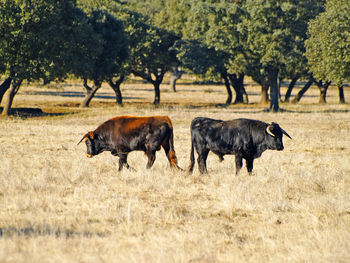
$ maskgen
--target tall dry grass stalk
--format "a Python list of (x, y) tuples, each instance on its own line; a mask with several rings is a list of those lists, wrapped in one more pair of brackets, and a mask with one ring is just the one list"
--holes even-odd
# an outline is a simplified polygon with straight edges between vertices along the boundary
[[(64, 115), (24, 118), (0, 119), (0, 262), (350, 262), (350, 124), (349, 105), (336, 105), (336, 91), (330, 91), (330, 104), (322, 106), (312, 104), (318, 91), (314, 89), (301, 105), (281, 105), (287, 112), (275, 114), (263, 112), (264, 107), (257, 105), (221, 107), (206, 107), (204, 103), (218, 103), (225, 100), (224, 88), (215, 86), (204, 89), (193, 86), (179, 86), (176, 96), (166, 89), (161, 96), (166, 106), (136, 105), (140, 101), (152, 101), (152, 92), (147, 84), (144, 92), (130, 84), (122, 89), (127, 98), (125, 107), (117, 108), (112, 105), (113, 99), (96, 98), (90, 110), (67, 106), (79, 103), (80, 97), (51, 96), (78, 89), (70, 86), (51, 90), (27, 87), (16, 97), (14, 106), (41, 107), (48, 112), (61, 111)], [(150, 171), (145, 169), (147, 159), (140, 151), (129, 154), (129, 163), (136, 171), (117, 172), (117, 159), (107, 152), (90, 159), (85, 157), (85, 145), (75, 145), (85, 133), (110, 117), (127, 114), (136, 115), (169, 115), (174, 124), (175, 146), (180, 166), (186, 168), (189, 162), (190, 142), (189, 126), (193, 117), (204, 116), (223, 119), (248, 118), (278, 122), (294, 139), (284, 139), (285, 148), (283, 152), (267, 151), (255, 162), (254, 175), (250, 177), (244, 169), (238, 177), (234, 175), (234, 156), (226, 156), (222, 163), (211, 153), (208, 159), (208, 175), (200, 175), (196, 163), (194, 175), (172, 171), (163, 152), (158, 152), (156, 162)], [(258, 89), (247, 88), (253, 102), (258, 100)], [(113, 95), (106, 89), (100, 93), (107, 97)], [(213, 89), (209, 97), (207, 90)], [(176, 103), (170, 105), (172, 97)]]

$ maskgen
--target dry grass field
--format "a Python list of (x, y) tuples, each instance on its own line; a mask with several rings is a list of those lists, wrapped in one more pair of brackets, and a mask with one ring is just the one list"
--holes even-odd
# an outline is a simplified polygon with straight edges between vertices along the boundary
[[(328, 105), (318, 105), (318, 90), (312, 87), (298, 105), (280, 104), (285, 112), (276, 114), (263, 111), (267, 107), (259, 104), (259, 88), (253, 85), (247, 87), (251, 104), (221, 107), (227, 96), (223, 86), (199, 86), (186, 84), (178, 85), (178, 93), (173, 93), (166, 84), (161, 87), (161, 106), (152, 106), (153, 93), (151, 85), (130, 83), (123, 86), (125, 107), (115, 107), (112, 89), (103, 86), (87, 110), (77, 107), (83, 96), (83, 88), (74, 84), (53, 84), (50, 88), (24, 86), (15, 98), (14, 107), (42, 108), (44, 114), (29, 116), (20, 112), (18, 117), (0, 118), (0, 262), (350, 262), (350, 105), (338, 105), (338, 93), (334, 87), (329, 90)], [(175, 147), (180, 166), (185, 168), (189, 165), (190, 142), (189, 126), (192, 119), (198, 116), (206, 116), (219, 119), (250, 118), (279, 123), (294, 139), (284, 138), (285, 151), (266, 151), (254, 164), (254, 174), (250, 177), (244, 168), (239, 176), (235, 176), (234, 156), (225, 156), (225, 161), (220, 163), (216, 155), (208, 154), (208, 175), (199, 175), (197, 163), (193, 175), (172, 171), (163, 152), (158, 152), (154, 166), (149, 170), (145, 169), (147, 159), (141, 151), (129, 154), (129, 164), (137, 170), (117, 172), (117, 158), (106, 152), (90, 159), (86, 158), (86, 146), (78, 142), (87, 131), (95, 129), (102, 122), (116, 115), (167, 115), (174, 121)], [(346, 101), (350, 103), (350, 88), (345, 89)]]

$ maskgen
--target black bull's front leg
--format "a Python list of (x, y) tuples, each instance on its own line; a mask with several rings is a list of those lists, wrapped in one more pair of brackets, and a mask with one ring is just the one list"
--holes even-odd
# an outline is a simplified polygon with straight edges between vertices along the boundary
[[(238, 175), (243, 165), (243, 159), (241, 155), (235, 155), (236, 171), (236, 175)], [(253, 169), (253, 166), (254, 158), (245, 158), (246, 162), (246, 165), (248, 173), (251, 174)]]
[(252, 174), (253, 166), (254, 158), (247, 158), (246, 161), (247, 170), (249, 174)]
[(241, 169), (243, 165), (242, 160), (242, 156), (240, 155), (235, 155), (236, 171), (236, 175), (238, 175), (240, 170), (241, 170)]

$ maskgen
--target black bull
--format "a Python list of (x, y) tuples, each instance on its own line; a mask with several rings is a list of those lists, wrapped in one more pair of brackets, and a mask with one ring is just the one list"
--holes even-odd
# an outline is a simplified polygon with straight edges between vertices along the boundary
[(266, 149), (282, 151), (284, 148), (282, 140), (283, 134), (292, 139), (277, 123), (269, 124), (258, 120), (242, 119), (229, 120), (229, 121), (218, 120), (202, 117), (198, 117), (193, 120), (191, 124), (191, 138), (192, 142), (189, 171), (192, 174), (195, 162), (194, 157), (194, 147), (198, 155), (198, 162), (200, 173), (207, 173), (206, 160), (210, 150), (218, 156), (222, 162), (224, 155), (229, 154), (235, 155), (236, 169), (236, 175), (242, 167), (242, 159), (245, 159), (248, 172), (252, 173), (254, 159), (260, 157)]

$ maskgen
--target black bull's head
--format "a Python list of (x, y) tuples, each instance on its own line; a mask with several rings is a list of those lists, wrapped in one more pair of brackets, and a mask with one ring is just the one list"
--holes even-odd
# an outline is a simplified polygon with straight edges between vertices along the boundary
[(272, 136), (274, 140), (270, 146), (269, 148), (272, 149), (279, 150), (277, 151), (282, 151), (284, 148), (282, 140), (282, 136), (283, 134), (287, 136), (288, 138), (292, 139), (290, 135), (276, 123), (273, 122), (267, 126), (266, 129), (266, 133)]
[(274, 130), (278, 130), (279, 128), (280, 132), (281, 132), (289, 138), (292, 139), (290, 135), (276, 123), (272, 122), (272, 124), (268, 125), (266, 129), (266, 132), (272, 136), (274, 137), (277, 135), (274, 132)]

